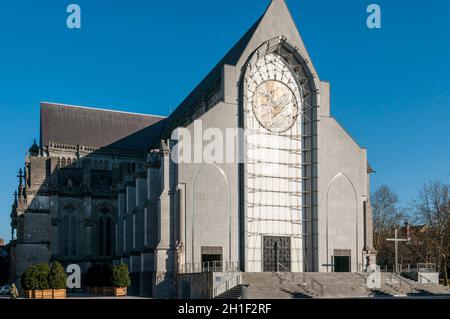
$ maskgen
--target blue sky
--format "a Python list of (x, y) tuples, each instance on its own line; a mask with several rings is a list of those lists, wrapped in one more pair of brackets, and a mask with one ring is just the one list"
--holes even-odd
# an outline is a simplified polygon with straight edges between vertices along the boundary
[[(133, 0), (125, 1), (89, 0), (18, 0), (0, 2), (0, 144), (2, 150), (0, 188), (0, 236), (9, 239), (9, 217), (13, 193), (17, 184), (17, 171), (23, 165), (26, 151), (39, 134), (39, 101), (49, 101), (144, 113), (168, 115), (264, 11), (269, 0), (215, 0), (167, 1)], [(399, 195), (406, 205), (426, 181), (438, 179), (450, 183), (450, 23), (448, 19), (450, 2), (445, 0), (412, 1), (400, 0), (286, 0), (321, 79), (332, 82), (332, 114), (362, 146), (368, 148), (370, 163), (377, 172), (373, 177), (372, 188), (388, 183)], [(369, 30), (366, 26), (366, 7), (372, 2), (382, 7), (382, 30)], [(66, 7), (71, 3), (79, 4), (82, 11), (82, 30), (69, 30), (66, 26)]]

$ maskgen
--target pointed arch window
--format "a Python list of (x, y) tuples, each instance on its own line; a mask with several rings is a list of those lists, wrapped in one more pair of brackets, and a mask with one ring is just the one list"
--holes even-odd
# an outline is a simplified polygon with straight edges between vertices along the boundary
[(104, 207), (100, 209), (98, 219), (98, 256), (112, 256), (112, 216), (111, 211), (108, 207)]
[(76, 211), (73, 206), (67, 206), (63, 209), (62, 222), (62, 255), (68, 257), (74, 257), (78, 255), (77, 246), (78, 240), (77, 235), (78, 231), (77, 230), (77, 226), (78, 220)]

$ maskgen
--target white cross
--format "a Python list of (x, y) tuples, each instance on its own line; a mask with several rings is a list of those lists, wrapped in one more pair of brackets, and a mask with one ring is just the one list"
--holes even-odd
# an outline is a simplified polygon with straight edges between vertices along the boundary
[(385, 240), (390, 241), (396, 242), (395, 243), (395, 272), (398, 273), (398, 243), (401, 242), (407, 242), (410, 240), (406, 239), (402, 239), (398, 238), (398, 229), (395, 229), (395, 238), (388, 238)]

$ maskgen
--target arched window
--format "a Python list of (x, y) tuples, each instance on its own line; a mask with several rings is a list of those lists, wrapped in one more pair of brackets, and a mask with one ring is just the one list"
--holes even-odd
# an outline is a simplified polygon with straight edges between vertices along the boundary
[(112, 217), (110, 209), (106, 207), (100, 209), (98, 217), (98, 256), (112, 256)]
[(67, 167), (66, 166), (66, 160), (67, 159), (63, 158), (61, 160), (61, 168)]
[(61, 232), (62, 236), (62, 255), (68, 257), (73, 257), (77, 256), (77, 244), (78, 240), (77, 235), (77, 216), (76, 211), (73, 207), (69, 205), (63, 209), (62, 218), (62, 228)]
[(67, 166), (71, 166), (72, 162), (71, 158), (68, 158), (67, 161)]

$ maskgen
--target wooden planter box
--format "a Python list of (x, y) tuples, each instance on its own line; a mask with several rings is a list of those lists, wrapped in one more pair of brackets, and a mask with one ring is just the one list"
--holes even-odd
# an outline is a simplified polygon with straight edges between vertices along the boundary
[(121, 296), (127, 296), (127, 289), (126, 287), (124, 288), (114, 288), (114, 296), (120, 297)]
[(52, 290), (52, 298), (55, 299), (66, 299), (66, 289), (61, 289), (57, 290)]
[(33, 298), (36, 299), (43, 299), (43, 290), (33, 290)]
[(24, 290), (24, 297), (28, 299), (33, 299), (33, 290)]
[(50, 290), (25, 290), (24, 293), (25, 297), (29, 299), (66, 299), (66, 289), (52, 290), (48, 289)]
[(53, 291), (49, 289), (48, 290), (44, 290), (42, 291), (43, 297), (43, 299), (53, 299)]

